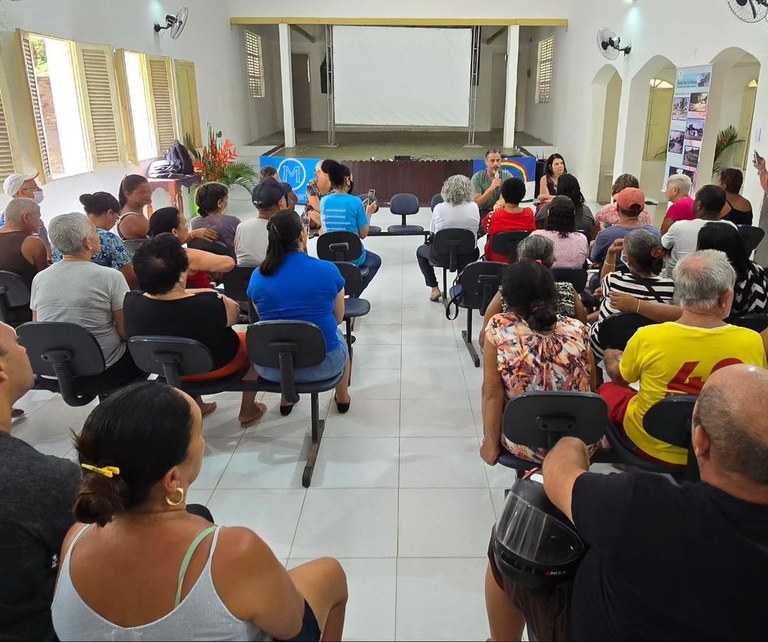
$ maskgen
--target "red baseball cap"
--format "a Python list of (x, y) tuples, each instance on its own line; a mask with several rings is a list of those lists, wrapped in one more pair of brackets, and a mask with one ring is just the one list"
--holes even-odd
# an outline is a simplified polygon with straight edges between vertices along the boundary
[(641, 189), (630, 187), (624, 189), (615, 196), (614, 199), (616, 203), (621, 209), (628, 210), (634, 205), (639, 205), (644, 208), (645, 204), (645, 196)]

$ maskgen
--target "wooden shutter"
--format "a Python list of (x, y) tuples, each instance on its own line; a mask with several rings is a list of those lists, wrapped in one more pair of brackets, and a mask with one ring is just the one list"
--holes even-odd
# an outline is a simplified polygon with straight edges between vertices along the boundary
[(28, 91), (30, 99), (30, 108), (34, 123), (38, 141), (39, 167), (45, 180), (51, 180), (51, 168), (45, 132), (36, 76), (32, 49), (28, 33), (20, 30), (18, 32), (22, 54), (23, 63), (28, 85)]
[(90, 148), (93, 168), (116, 167), (125, 165), (123, 139), (112, 48), (100, 45), (88, 45), (76, 43), (77, 62), (82, 90), (81, 94), (86, 127)]
[(135, 134), (131, 107), (130, 92), (128, 86), (125, 59), (125, 49), (119, 49), (114, 52), (114, 59), (115, 75), (119, 105), (121, 117), (121, 123), (127, 158), (128, 162), (136, 164), (138, 160), (137, 156)]
[(173, 143), (177, 136), (175, 100), (170, 62), (169, 58), (150, 56), (145, 57), (149, 88), (149, 101), (151, 106), (157, 144), (157, 155), (162, 156)]
[(188, 136), (190, 138), (196, 148), (202, 147), (202, 140), (200, 124), (198, 99), (196, 86), (195, 69), (194, 63), (185, 61), (176, 60), (175, 65), (178, 100), (179, 98), (181, 132), (183, 137), (182, 142), (186, 142)]
[(253, 98), (265, 98), (265, 93), (262, 63), (262, 57), (261, 36), (245, 30), (246, 65), (248, 77), (249, 89), (249, 95)]
[(535, 102), (538, 104), (545, 104), (550, 102), (551, 98), (551, 89), (553, 73), (554, 41), (554, 37), (549, 37), (539, 42), (538, 47), (538, 65), (537, 74), (536, 97)]
[(3, 98), (8, 95), (2, 77), (2, 71), (0, 68), (0, 184), (9, 175), (17, 171), (16, 152), (15, 142), (12, 138), (12, 126), (10, 122), (10, 116)]

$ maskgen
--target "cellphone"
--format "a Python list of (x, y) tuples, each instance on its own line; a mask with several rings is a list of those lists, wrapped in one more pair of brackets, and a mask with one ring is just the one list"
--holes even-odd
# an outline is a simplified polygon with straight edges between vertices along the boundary
[(757, 164), (760, 157), (760, 156), (757, 150), (754, 150), (753, 157), (753, 163), (756, 164)]
[(368, 195), (367, 199), (369, 204), (371, 204), (375, 202), (376, 198), (375, 193), (375, 189), (369, 189), (368, 191)]

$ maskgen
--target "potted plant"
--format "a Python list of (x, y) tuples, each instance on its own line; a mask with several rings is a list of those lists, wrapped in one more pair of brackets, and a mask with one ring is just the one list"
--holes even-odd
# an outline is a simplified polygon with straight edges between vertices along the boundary
[[(726, 167), (730, 166), (731, 163), (725, 161), (731, 161), (735, 150), (735, 146), (745, 142), (744, 139), (740, 139), (738, 132), (735, 126), (731, 125), (720, 131), (717, 136), (713, 164), (713, 172), (716, 174)], [(729, 150), (732, 150), (726, 157), (725, 152)]]

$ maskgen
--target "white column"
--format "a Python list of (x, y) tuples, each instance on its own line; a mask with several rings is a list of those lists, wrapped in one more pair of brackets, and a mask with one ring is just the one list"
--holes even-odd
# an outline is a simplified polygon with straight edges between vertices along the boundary
[(285, 146), (290, 148), (296, 146), (296, 137), (294, 115), (292, 84), (291, 47), (291, 37), (290, 26), (286, 23), (279, 23), (279, 43), (282, 85), (283, 123)]
[(502, 147), (506, 148), (510, 148), (514, 146), (514, 140), (516, 117), (517, 89), (517, 76), (519, 52), (519, 25), (511, 25), (508, 27), (507, 42), (505, 110)]

